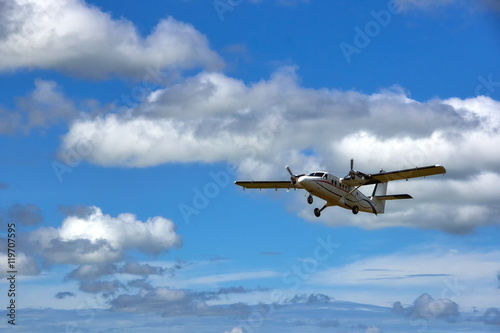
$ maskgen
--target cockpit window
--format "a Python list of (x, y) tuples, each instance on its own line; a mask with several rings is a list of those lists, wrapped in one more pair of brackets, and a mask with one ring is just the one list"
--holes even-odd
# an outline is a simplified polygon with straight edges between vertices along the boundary
[(309, 175), (309, 176), (324, 177), (325, 175), (325, 173), (323, 172), (315, 172), (310, 174)]

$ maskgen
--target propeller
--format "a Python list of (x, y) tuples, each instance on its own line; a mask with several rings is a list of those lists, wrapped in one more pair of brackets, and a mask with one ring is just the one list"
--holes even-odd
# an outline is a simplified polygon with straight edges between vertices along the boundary
[(366, 175), (365, 173), (358, 171), (354, 170), (354, 160), (355, 159), (351, 158), (350, 163), (350, 170), (348, 174), (349, 175), (345, 178), (349, 177), (348, 179), (354, 180), (357, 177), (355, 176), (362, 178), (360, 179), (365, 179)]
[(355, 159), (351, 158), (350, 163), (350, 168), (349, 175), (351, 179), (354, 179), (356, 174), (356, 172), (353, 167), (354, 165), (354, 160)]
[(305, 174), (295, 175), (294, 175), (288, 165), (285, 166), (285, 167), (287, 171), (288, 171), (291, 176), (291, 180), (292, 184), (296, 184), (297, 180), (300, 176), (302, 176)]

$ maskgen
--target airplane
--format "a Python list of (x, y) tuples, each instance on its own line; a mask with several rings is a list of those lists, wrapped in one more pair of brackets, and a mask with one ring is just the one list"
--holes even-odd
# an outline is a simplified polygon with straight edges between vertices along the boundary
[[(290, 181), (235, 181), (234, 184), (250, 189), (277, 189), (281, 188), (286, 189), (305, 189), (309, 194), (306, 201), (311, 205), (313, 202), (313, 195), (326, 201), (323, 207), (314, 209), (314, 215), (319, 218), (322, 211), (326, 208), (332, 206), (337, 206), (351, 210), (353, 214), (357, 214), (359, 211), (376, 214), (374, 215), (383, 214), (385, 210), (385, 204), (387, 200), (413, 199), (409, 194), (397, 194), (387, 195), (387, 188), (388, 182), (398, 180), (429, 176), (446, 173), (445, 167), (440, 165), (433, 165), (388, 172), (381, 169), (379, 173), (368, 174), (354, 170), (354, 160), (351, 158), (351, 169), (346, 177), (340, 178), (325, 171), (316, 171), (309, 174), (301, 174), (297, 175), (293, 174), (288, 166), (284, 166), (290, 175)], [(366, 185), (375, 185), (371, 196), (368, 197), (361, 192), (359, 188)]]

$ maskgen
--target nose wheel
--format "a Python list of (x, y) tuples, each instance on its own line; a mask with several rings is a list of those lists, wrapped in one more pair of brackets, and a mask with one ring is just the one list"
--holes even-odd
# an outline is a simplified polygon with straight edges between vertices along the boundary
[(312, 204), (313, 203), (313, 199), (312, 195), (309, 195), (307, 198), (307, 200), (308, 204)]

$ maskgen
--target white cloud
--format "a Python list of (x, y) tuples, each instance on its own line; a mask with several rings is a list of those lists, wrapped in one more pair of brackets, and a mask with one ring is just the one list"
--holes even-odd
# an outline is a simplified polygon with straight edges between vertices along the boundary
[(316, 90), (299, 87), (294, 69), (287, 68), (278, 72), (271, 79), (247, 85), (241, 81), (216, 73), (202, 73), (179, 84), (154, 92), (154, 97), (137, 108), (93, 119), (83, 119), (75, 123), (63, 140), (62, 152), (68, 151), (79, 142), (89, 139), (96, 143), (87, 158), (91, 162), (101, 165), (149, 166), (172, 162), (243, 160), (250, 155), (261, 162), (273, 164), (273, 158), (282, 164), (295, 155), (300, 158), (307, 149), (312, 149), (325, 165), (346, 169), (350, 157), (354, 156), (364, 167), (379, 168), (407, 167), (428, 163), (452, 164), (462, 170), (475, 168), (492, 170), (500, 168), (500, 158), (490, 151), (500, 142), (498, 113), (500, 102), (484, 97), (465, 100), (433, 100), (423, 103), (408, 98), (398, 90), (366, 95), (352, 91), (345, 92), (323, 89)]
[(18, 99), (18, 106), (27, 116), (27, 121), (25, 128), (28, 130), (34, 127), (44, 127), (46, 128), (62, 120), (68, 120), (77, 116), (79, 112), (77, 110), (72, 100), (65, 97), (60, 87), (53, 81), (48, 81), (37, 79), (35, 82), (35, 88), (29, 96)]
[(0, 37), (0, 56), (2, 60), (0, 71), (29, 68), (53, 69), (81, 77), (102, 78), (114, 75), (141, 79), (147, 75), (147, 66), (154, 68), (180, 69), (198, 67), (217, 69), (224, 65), (222, 59), (209, 48), (207, 38), (190, 25), (180, 22), (170, 17), (160, 21), (151, 34), (144, 38), (140, 36), (132, 22), (123, 18), (116, 20), (96, 7), (79, 0), (17, 0), (3, 6), (2, 20), (3, 28)]
[(159, 216), (150, 218), (145, 222), (137, 220), (135, 215), (128, 213), (119, 214), (116, 218), (105, 214), (97, 207), (93, 207), (93, 212), (86, 217), (69, 216), (64, 220), (60, 228), (40, 228), (30, 234), (30, 240), (39, 254), (49, 262), (81, 264), (86, 263), (102, 263), (118, 261), (123, 257), (124, 251), (133, 249), (146, 253), (157, 254), (182, 245), (181, 237), (176, 233), (176, 225), (171, 221)]
[(54, 81), (50, 81), (39, 79), (34, 80), (35, 88), (28, 95), (16, 98), (17, 111), (11, 111), (5, 110), (0, 107), (0, 134), (13, 134), (19, 131), (28, 132), (34, 128), (48, 128), (60, 122), (67, 122), (79, 116), (79, 112), (76, 107), (74, 101), (65, 96), (60, 86)]

